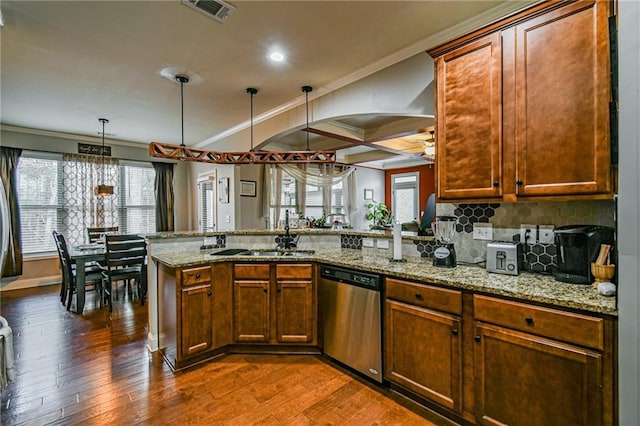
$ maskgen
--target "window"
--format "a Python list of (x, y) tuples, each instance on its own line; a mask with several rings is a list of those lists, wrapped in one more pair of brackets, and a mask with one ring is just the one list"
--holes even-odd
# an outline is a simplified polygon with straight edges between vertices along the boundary
[[(62, 155), (30, 152), (23, 152), (17, 164), (18, 199), (22, 237), (22, 250), (25, 255), (52, 252), (56, 251), (52, 236), (53, 229), (64, 234), (70, 244), (78, 244), (86, 242), (86, 216), (76, 210), (81, 209), (80, 199), (94, 196), (91, 194), (79, 194), (74, 190), (69, 190), (72, 186), (69, 180), (71, 175), (64, 176)], [(105, 217), (105, 226), (117, 225), (122, 233), (140, 233), (155, 232), (155, 196), (154, 189), (155, 171), (151, 165), (146, 163), (121, 162), (118, 167), (119, 175), (117, 193), (119, 197), (118, 206), (112, 217)]]
[(18, 192), (22, 238), (23, 253), (47, 252), (56, 250), (52, 235), (52, 230), (61, 229), (62, 223), (62, 163), (60, 158), (32, 158), (23, 154), (19, 159), (17, 170)]
[(392, 213), (395, 220), (402, 223), (411, 221), (419, 217), (419, 172), (408, 173), (391, 175), (392, 193)]
[(280, 193), (280, 213), (278, 218), (275, 217), (277, 203), (276, 196), (276, 179), (274, 170), (272, 168), (271, 181), (272, 187), (270, 205), (270, 222), (276, 226), (285, 219), (285, 210), (302, 214), (307, 217), (313, 217), (318, 218), (331, 213), (343, 213), (344, 208), (343, 191), (343, 181), (339, 182), (331, 187), (331, 207), (329, 212), (325, 207), (323, 187), (306, 184), (304, 187), (305, 192), (304, 197), (304, 209), (299, 206), (300, 200), (303, 198), (300, 193), (303, 187), (300, 183), (285, 171), (282, 171), (282, 183), (279, 189)]
[(121, 199), (119, 211), (119, 228), (121, 232), (130, 234), (155, 232), (155, 170), (150, 164), (146, 165), (127, 163), (120, 163), (120, 191)]
[(203, 232), (214, 231), (216, 230), (216, 189), (215, 187), (216, 177), (215, 173), (208, 174), (199, 176), (197, 185), (199, 193), (198, 201), (199, 223), (199, 230)]

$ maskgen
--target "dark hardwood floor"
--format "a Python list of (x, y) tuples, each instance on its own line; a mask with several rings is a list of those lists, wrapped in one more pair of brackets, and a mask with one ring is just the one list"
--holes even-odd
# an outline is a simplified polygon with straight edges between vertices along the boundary
[(94, 296), (89, 294), (84, 315), (69, 313), (58, 300), (59, 287), (52, 286), (43, 288), (0, 292), (0, 314), (8, 320), (14, 332), (14, 348), (19, 378), (2, 393), (0, 423), (4, 425), (83, 424), (207, 424), (246, 425), (251, 424), (432, 425), (420, 415), (420, 409), (409, 410), (401, 399), (384, 390), (378, 390), (348, 372), (335, 368), (319, 357), (299, 355), (230, 355), (174, 375), (158, 355), (146, 350), (147, 310), (136, 301), (116, 301), (112, 313), (94, 306)]

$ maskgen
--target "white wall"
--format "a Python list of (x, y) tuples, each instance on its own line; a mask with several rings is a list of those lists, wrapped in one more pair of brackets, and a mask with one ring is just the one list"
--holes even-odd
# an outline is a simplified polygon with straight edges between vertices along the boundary
[[(319, 121), (341, 116), (364, 113), (372, 113), (432, 116), (434, 107), (433, 70), (433, 59), (425, 53), (421, 53), (321, 97), (310, 100), (310, 121)], [(296, 108), (259, 123), (254, 123), (254, 146), (268, 139), (285, 131), (306, 126), (306, 105)], [(250, 129), (245, 130), (208, 145), (204, 149), (227, 151), (235, 151), (248, 150), (250, 145)]]
[(385, 176), (384, 171), (362, 167), (358, 167), (355, 172), (356, 186), (356, 204), (357, 210), (350, 215), (350, 222), (354, 229), (365, 230), (369, 230), (369, 221), (365, 218), (368, 211), (367, 204), (371, 202), (364, 199), (364, 189), (372, 189), (374, 193), (374, 200), (380, 202), (384, 202), (384, 182)]
[(620, 154), (618, 216), (619, 283), (618, 296), (619, 320), (619, 391), (620, 425), (640, 425), (640, 344), (640, 292), (638, 279), (640, 272), (640, 176), (638, 168), (640, 161), (640, 89), (638, 77), (640, 73), (640, 4), (635, 0), (623, 0), (618, 3), (619, 11), (619, 86), (620, 90), (619, 107)]
[[(269, 225), (262, 216), (263, 166), (259, 165), (243, 165), (236, 167), (236, 175), (238, 178), (236, 182), (236, 206), (239, 206), (236, 210), (236, 229), (266, 229)], [(256, 197), (244, 196), (240, 196), (240, 180), (256, 181)]]

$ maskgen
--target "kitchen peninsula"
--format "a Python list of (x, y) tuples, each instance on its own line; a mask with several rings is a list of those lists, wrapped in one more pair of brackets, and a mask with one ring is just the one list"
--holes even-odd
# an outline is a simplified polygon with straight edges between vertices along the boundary
[[(442, 409), (450, 418), (472, 420), (502, 413), (503, 407), (515, 406), (526, 413), (526, 407), (519, 407), (517, 391), (536, 394), (536, 402), (525, 397), (527, 407), (551, 403), (551, 398), (562, 397), (550, 415), (570, 420), (586, 411), (602, 419), (601, 424), (613, 424), (615, 401), (615, 338), (618, 320), (615, 300), (598, 295), (591, 286), (560, 283), (548, 276), (526, 273), (515, 276), (490, 274), (480, 267), (435, 268), (418, 248), (433, 238), (403, 235), (404, 263), (390, 262), (390, 246), (391, 233), (347, 230), (296, 230), (298, 250), (307, 250), (302, 256), (285, 256), (273, 250), (279, 229), (214, 233), (172, 233), (147, 235), (150, 255), (150, 347), (156, 330), (158, 346), (173, 369), (180, 369), (225, 353), (264, 351), (322, 353), (322, 339), (319, 332), (320, 265), (331, 265), (378, 274), (383, 277), (383, 343), (385, 384), (419, 402)], [(220, 251), (237, 248), (271, 250), (256, 256), (251, 251), (234, 255), (214, 255)], [(275, 328), (288, 318), (296, 322), (295, 330), (285, 335)], [(525, 385), (519, 377), (502, 374), (516, 369), (534, 374)], [(579, 392), (562, 392), (579, 382)], [(497, 388), (506, 389), (499, 395), (484, 391)], [(363, 247), (368, 239), (374, 240), (373, 247)], [(546, 385), (554, 388), (553, 393), (542, 389)], [(252, 332), (243, 332), (246, 325)]]

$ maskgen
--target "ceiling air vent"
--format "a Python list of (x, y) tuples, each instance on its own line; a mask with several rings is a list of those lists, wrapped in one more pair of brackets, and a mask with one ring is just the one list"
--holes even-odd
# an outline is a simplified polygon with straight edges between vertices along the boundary
[(182, 4), (199, 11), (219, 22), (222, 22), (235, 11), (235, 7), (221, 0), (182, 0)]

